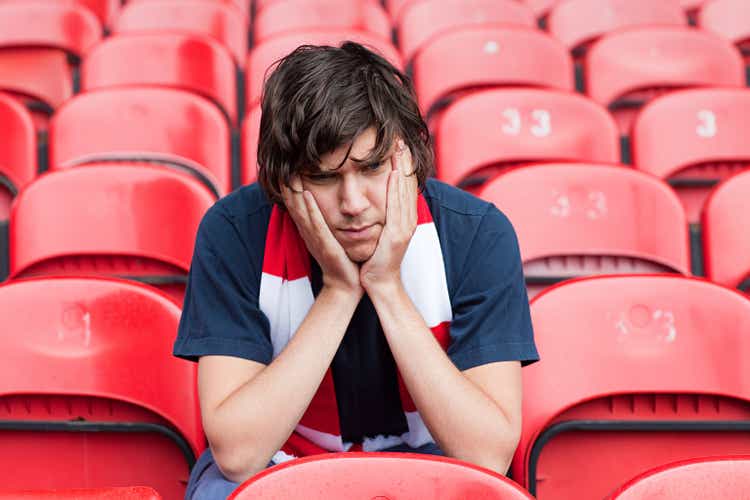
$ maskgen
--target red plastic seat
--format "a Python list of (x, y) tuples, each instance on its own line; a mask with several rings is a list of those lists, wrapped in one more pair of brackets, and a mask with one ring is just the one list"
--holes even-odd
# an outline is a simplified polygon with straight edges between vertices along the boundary
[(699, 10), (708, 0), (679, 0), (682, 7), (688, 14), (688, 15), (692, 17), (696, 15)]
[(534, 295), (550, 284), (574, 277), (591, 275), (660, 272), (690, 274), (689, 241), (687, 222), (679, 201), (668, 185), (653, 177), (623, 166), (588, 164), (544, 164), (514, 169), (498, 176), (484, 185), (479, 193), (480, 197), (493, 203), (508, 216), (517, 232), (529, 294)]
[(568, 0), (555, 6), (549, 14), (547, 23), (549, 32), (560, 40), (571, 50), (581, 49), (603, 35), (619, 28), (654, 25), (687, 25), (688, 19), (678, 0)]
[(21, 188), (27, 184), (36, 176), (37, 168), (36, 134), (31, 117), (28, 111), (8, 96), (0, 94), (0, 135), (3, 139), (0, 143), (0, 221), (8, 220), (11, 201)]
[[(87, 8), (97, 17), (101, 25), (106, 26), (110, 25), (117, 15), (120, 8), (120, 0), (66, 0), (70, 3), (76, 3)], [(25, 0), (0, 0), (0, 4), (13, 2), (22, 3), (27, 1)], [(64, 1), (56, 0), (45, 0), (48, 2), (58, 4), (64, 3)], [(34, 0), (38, 2), (43, 0)]]
[(553, 8), (563, 0), (519, 0), (526, 5), (534, 12), (537, 17), (541, 18), (545, 18)]
[(193, 92), (213, 101), (226, 115), (230, 123), (237, 123), (236, 69), (232, 58), (226, 49), (212, 38), (195, 35), (176, 33), (146, 33), (144, 34), (120, 35), (109, 38), (98, 45), (92, 50), (82, 64), (81, 77), (83, 90), (132, 86), (152, 86), (182, 89)]
[(339, 46), (345, 41), (354, 41), (364, 45), (381, 55), (398, 68), (403, 70), (403, 63), (400, 55), (392, 44), (379, 36), (359, 31), (340, 29), (331, 29), (327, 30), (312, 30), (278, 35), (261, 43), (253, 48), (248, 59), (246, 69), (246, 109), (249, 110), (260, 101), (266, 76), (271, 70), (275, 63), (301, 45), (322, 45)]
[(747, 56), (750, 51), (750, 3), (743, 0), (714, 0), (705, 4), (698, 14), (698, 24), (702, 29), (713, 32), (727, 39), (740, 48)]
[(241, 143), (242, 141), (242, 181), (245, 185), (253, 183), (257, 180), (257, 155), (261, 115), (261, 109), (259, 105), (248, 112), (243, 125)]
[(726, 180), (716, 188), (707, 201), (703, 214), (703, 229), (704, 259), (707, 277), (720, 284), (750, 292), (750, 235), (748, 231), (750, 208), (750, 171), (746, 171)]
[(255, 43), (259, 43), (275, 35), (286, 33), (316, 29), (326, 30), (331, 29), (347, 29), (367, 32), (381, 37), (388, 42), (391, 38), (391, 30), (390, 19), (381, 6), (374, 2), (345, 0), (318, 0), (314, 1), (296, 0), (278, 0), (266, 6), (257, 13), (254, 23), (254, 37)]
[(700, 456), (750, 453), (750, 377), (745, 376), (747, 357), (747, 333), (750, 329), (750, 301), (739, 293), (704, 280), (679, 276), (636, 276), (587, 278), (557, 285), (532, 300), (532, 319), (541, 361), (523, 369), (523, 427), (520, 442), (512, 464), (512, 476), (540, 500), (561, 499), (600, 500), (635, 475), (662, 464)]
[(10, 220), (10, 277), (65, 275), (84, 275), (125, 277), (158, 286), (181, 304), (191, 260), (195, 237), (201, 218), (215, 201), (214, 196), (201, 184), (181, 174), (158, 167), (123, 165), (95, 165), (42, 175), (17, 196)]
[(69, 62), (69, 57), (81, 58), (100, 38), (103, 31), (96, 17), (86, 8), (71, 2), (1, 2), (0, 7), (0, 90), (8, 92), (35, 112), (34, 117), (37, 127), (44, 130), (49, 115), (73, 94), (73, 68)]
[(10, 491), (4, 490), (0, 490), (0, 500), (52, 500), (56, 499), (63, 500), (161, 500), (162, 497), (152, 488), (146, 487), (111, 487), (107, 488), (75, 489), (25, 490)]
[[(250, 6), (253, 0), (209, 0), (217, 3), (230, 4), (240, 9), (246, 16), (250, 16)], [(127, 3), (135, 3), (140, 2), (155, 1), (153, 0), (127, 0)], [(255, 0), (256, 6), (261, 6), (259, 5), (263, 3), (262, 0)]]
[(690, 28), (672, 27), (656, 28), (634, 28), (605, 36), (591, 47), (585, 59), (585, 66), (587, 94), (596, 101), (609, 107), (618, 121), (622, 132), (627, 135), (638, 108), (653, 98), (675, 89), (708, 86), (744, 86), (745, 74), (741, 54), (730, 43), (713, 34)]
[(544, 161), (586, 161), (614, 163), (619, 161), (619, 142), (615, 123), (604, 108), (578, 94), (547, 90), (527, 89), (495, 89), (476, 92), (458, 100), (446, 109), (439, 122), (435, 134), (436, 168), (438, 178), (450, 184), (466, 187), (475, 187), (505, 168), (520, 164)]
[(557, 41), (537, 30), (508, 27), (466, 27), (444, 32), (428, 41), (414, 59), (413, 63), (415, 88), (423, 113), (431, 123), (437, 112), (449, 104), (452, 100), (475, 90), (495, 86), (521, 86), (553, 88), (574, 91), (572, 60), (566, 48)]
[(720, 500), (745, 498), (750, 490), (750, 456), (725, 456), (727, 457), (701, 458), (666, 465), (649, 471), (635, 478), (610, 496), (607, 500), (651, 500), (655, 499), (672, 500), (681, 500), (691, 498), (699, 498), (703, 500)]
[(230, 496), (229, 500), (245, 500), (265, 498), (280, 500), (294, 500), (304, 496), (305, 500), (349, 500), (353, 498), (382, 499), (457, 499), (488, 500), (532, 500), (527, 492), (505, 477), (489, 470), (456, 460), (443, 457), (401, 453), (373, 453), (351, 452), (313, 456), (284, 463), (262, 472), (245, 482)]
[(242, 65), (247, 56), (248, 38), (248, 19), (246, 14), (232, 2), (222, 2), (199, 0), (151, 0), (130, 2), (124, 7), (115, 23), (113, 30), (116, 34), (139, 32), (167, 32), (172, 31), (185, 32), (213, 37), (228, 49), (238, 66)]
[(489, 24), (504, 24), (535, 28), (536, 20), (533, 12), (526, 6), (514, 0), (418, 0), (406, 4), (399, 15), (397, 27), (399, 46), (405, 61), (410, 61), (428, 40), (446, 29)]
[(205, 99), (186, 91), (160, 88), (119, 88), (98, 90), (81, 94), (66, 103), (55, 115), (50, 124), (49, 160), (51, 169), (59, 169), (99, 162), (150, 162), (173, 168), (199, 179), (219, 196), (231, 191), (230, 131), (226, 120), (218, 108)]
[(717, 182), (747, 168), (750, 163), (750, 133), (747, 129), (747, 117), (750, 112), (750, 89), (696, 89), (677, 92), (658, 98), (642, 110), (633, 127), (632, 138), (634, 164), (638, 168), (667, 180), (674, 186), (683, 201), (690, 222), (698, 222), (701, 209), (709, 192)]
[(6, 472), (3, 476), (3, 489), (97, 488), (139, 485), (154, 488), (168, 500), (183, 498), (190, 465), (205, 446), (196, 391), (196, 365), (173, 357), (171, 351), (181, 312), (177, 304), (150, 287), (120, 280), (66, 277), (23, 280), (0, 286), (0, 343), (4, 358), (0, 368), (0, 437), (0, 464)]

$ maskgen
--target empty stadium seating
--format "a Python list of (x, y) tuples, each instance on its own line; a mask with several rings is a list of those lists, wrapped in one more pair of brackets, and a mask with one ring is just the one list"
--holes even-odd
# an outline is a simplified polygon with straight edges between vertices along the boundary
[(344, 29), (323, 30), (302, 31), (286, 34), (278, 35), (254, 47), (250, 53), (246, 67), (246, 109), (250, 109), (260, 101), (265, 78), (274, 64), (299, 46), (307, 44), (340, 46), (342, 42), (349, 40), (363, 44), (383, 56), (398, 68), (403, 69), (402, 57), (390, 42), (375, 35), (359, 31)]
[(161, 500), (162, 497), (152, 488), (139, 486), (141, 487), (118, 487), (79, 489), (21, 490), (0, 490), (0, 500)]
[(493, 178), (479, 192), (480, 197), (495, 204), (512, 222), (518, 237), (529, 294), (533, 296), (546, 286), (569, 278), (586, 275), (661, 272), (690, 274), (690, 266), (687, 222), (679, 201), (668, 185), (650, 176), (623, 166), (587, 164), (544, 164), (535, 166), (516, 168)]
[(727, 41), (713, 34), (690, 28), (678, 27), (662, 27), (658, 28), (633, 28), (605, 36), (590, 47), (585, 59), (586, 93), (594, 100), (608, 107), (614, 113), (623, 134), (628, 133), (635, 114), (640, 107), (654, 97), (669, 91), (681, 88), (709, 86), (743, 86), (745, 81), (743, 61), (739, 51)]
[(29, 183), (36, 176), (37, 166), (37, 156), (35, 131), (29, 112), (8, 96), (0, 94), (0, 135), (3, 139), (0, 143), (0, 222), (8, 219), (12, 199), (22, 187)]
[(405, 61), (409, 62), (422, 46), (433, 36), (446, 29), (467, 26), (491, 24), (505, 24), (529, 27), (536, 27), (536, 21), (533, 13), (529, 8), (514, 0), (416, 0), (405, 5), (398, 19), (397, 29), (399, 46)]
[(381, 37), (385, 40), (391, 41), (391, 30), (390, 19), (381, 6), (374, 2), (358, 0), (316, 0), (315, 2), (302, 0), (277, 0), (266, 6), (257, 13), (254, 23), (254, 38), (256, 44), (275, 35), (302, 30), (319, 29), (348, 29), (365, 31)]
[(189, 468), (205, 446), (196, 395), (196, 365), (171, 357), (171, 348), (180, 317), (180, 307), (151, 287), (119, 280), (71, 277), (22, 280), (0, 286), (0, 345), (4, 356), (0, 368), (0, 464), (6, 472), (3, 476), (2, 489), (95, 488), (136, 485), (153, 487), (169, 500), (183, 498)]
[(744, 376), (750, 327), (750, 301), (739, 293), (704, 280), (683, 277), (646, 275), (638, 276), (587, 278), (557, 285), (532, 300), (532, 319), (541, 361), (523, 369), (523, 431), (512, 466), (513, 479), (528, 487), (538, 500), (561, 499), (599, 500), (633, 477), (661, 464), (702, 456), (750, 453), (750, 379)]
[(703, 212), (703, 231), (704, 255), (707, 277), (720, 284), (750, 292), (750, 234), (748, 230), (750, 223), (750, 171), (746, 171), (728, 179), (718, 186), (710, 196)]
[(531, 500), (530, 496), (513, 482), (494, 472), (449, 458), (410, 454), (353, 452), (313, 456), (282, 464), (258, 474), (239, 487), (229, 498), (233, 500), (245, 500), (265, 498), (280, 500), (295, 500), (303, 497), (307, 500), (349, 500), (353, 498), (382, 499), (457, 499), (488, 500)]
[(678, 0), (593, 0), (567, 0), (554, 7), (548, 16), (547, 25), (550, 33), (561, 41), (571, 50), (580, 50), (604, 34), (618, 29), (635, 26), (662, 25), (687, 25), (688, 19)]
[(45, 129), (48, 116), (73, 94), (73, 76), (74, 66), (70, 64), (69, 58), (80, 58), (101, 38), (102, 29), (97, 19), (88, 9), (75, 3), (47, 2), (0, 2), (0, 90), (11, 93), (34, 112), (35, 125), (40, 129)]
[(442, 115), (435, 133), (436, 166), (438, 178), (450, 184), (474, 188), (504, 168), (518, 164), (543, 161), (589, 161), (611, 163), (619, 162), (619, 146), (616, 125), (605, 109), (580, 95), (558, 91), (530, 89), (495, 89), (476, 92), (454, 102)]
[(750, 112), (750, 89), (692, 89), (673, 93), (658, 98), (645, 107), (637, 118), (632, 131), (633, 160), (636, 167), (669, 181), (682, 197), (690, 223), (698, 222), (701, 209), (706, 197), (714, 184), (747, 167), (750, 163), (750, 131), (747, 126), (747, 117)]
[(125, 277), (158, 286), (181, 304), (198, 226), (203, 215), (216, 199), (203, 185), (181, 174), (159, 167), (122, 165), (92, 165), (43, 175), (20, 192), (10, 219), (10, 278), (56, 275), (88, 275)]
[(537, 30), (509, 27), (467, 27), (444, 31), (425, 43), (413, 60), (415, 90), (423, 113), (429, 122), (435, 113), (456, 98), (470, 91), (491, 86), (523, 86), (557, 88), (563, 90), (574, 90), (572, 59), (564, 46), (550, 37)]
[(743, 0), (715, 0), (705, 4), (699, 12), (698, 17), (698, 24), (702, 29), (713, 32), (727, 39), (739, 47), (747, 57), (750, 52), (750, 3)]
[(54, 116), (50, 123), (49, 163), (51, 169), (60, 169), (100, 162), (120, 162), (124, 161), (159, 164), (199, 179), (218, 196), (229, 192), (231, 188), (230, 132), (226, 119), (219, 109), (207, 100), (187, 91), (161, 88), (116, 88), (85, 92), (68, 101)]
[[(89, 10), (98, 18), (101, 25), (105, 26), (109, 26), (119, 12), (121, 0), (72, 0), (76, 3), (87, 8)], [(0, 0), (0, 4), (14, 2), (20, 3), (26, 0)], [(46, 0), (47, 2), (61, 4), (60, 0)], [(38, 2), (44, 0), (35, 0)]]
[(238, 118), (237, 102), (236, 73), (234, 62), (228, 51), (212, 38), (192, 34), (174, 33), (147, 33), (143, 34), (124, 34), (109, 38), (93, 48), (83, 62), (81, 69), (82, 91), (104, 88), (135, 86), (149, 86), (177, 88), (193, 92), (213, 101), (227, 117), (230, 124), (236, 123)]
[[(230, 4), (238, 8), (246, 15), (250, 15), (250, 7), (254, 0), (208, 0), (217, 3)], [(123, 3), (131, 3), (153, 1), (155, 0), (126, 0), (128, 1)], [(255, 0), (256, 6), (262, 4), (264, 0)], [(277, 0), (265, 0), (269, 3), (273, 1), (279, 1)]]
[(242, 65), (247, 56), (248, 40), (248, 16), (232, 2), (225, 2), (198, 0), (142, 0), (128, 3), (122, 10), (113, 27), (114, 34), (137, 32), (162, 32), (177, 31), (210, 36), (214, 38), (228, 49), (238, 66)]
[(738, 499), (745, 497), (750, 490), (750, 456), (728, 456), (726, 457), (700, 458), (666, 465), (647, 472), (631, 481), (607, 498), (607, 500), (652, 500), (657, 498), (663, 500), (681, 500), (689, 498), (699, 498), (703, 500), (715, 500)]

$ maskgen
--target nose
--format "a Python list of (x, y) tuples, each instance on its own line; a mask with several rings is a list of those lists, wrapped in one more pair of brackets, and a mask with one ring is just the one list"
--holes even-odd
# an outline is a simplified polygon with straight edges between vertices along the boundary
[(360, 182), (356, 175), (345, 176), (340, 186), (340, 210), (343, 215), (354, 217), (358, 216), (364, 212), (369, 206), (369, 201), (366, 194), (366, 188), (365, 183)]

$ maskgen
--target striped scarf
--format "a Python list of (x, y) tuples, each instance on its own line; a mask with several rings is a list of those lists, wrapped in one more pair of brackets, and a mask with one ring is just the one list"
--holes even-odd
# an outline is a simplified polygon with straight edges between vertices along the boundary
[[(274, 359), (283, 350), (302, 322), (315, 300), (311, 283), (310, 255), (289, 214), (278, 206), (274, 206), (268, 228), (259, 294), (260, 308), (269, 320)], [(399, 436), (379, 436), (364, 439), (362, 445), (343, 442), (341, 434), (333, 377), (329, 367), (309, 406), (288, 441), (273, 458), (273, 463), (279, 463), (298, 457), (329, 452), (354, 451), (375, 451), (402, 444), (415, 448), (434, 441), (417, 410), (399, 374), (398, 378), (400, 397), (409, 431)], [(440, 243), (429, 208), (421, 194), (418, 198), (418, 225), (401, 263), (401, 276), (406, 292), (442, 347), (447, 350), (449, 340), (449, 329), (452, 313)]]

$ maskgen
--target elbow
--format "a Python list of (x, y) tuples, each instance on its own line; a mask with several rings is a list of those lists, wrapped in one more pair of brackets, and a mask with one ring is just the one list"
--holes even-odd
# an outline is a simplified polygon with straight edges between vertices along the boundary
[(242, 483), (267, 467), (268, 460), (264, 460), (251, 450), (234, 447), (212, 447), (212, 451), (214, 458), (216, 464), (223, 476), (231, 482)]

